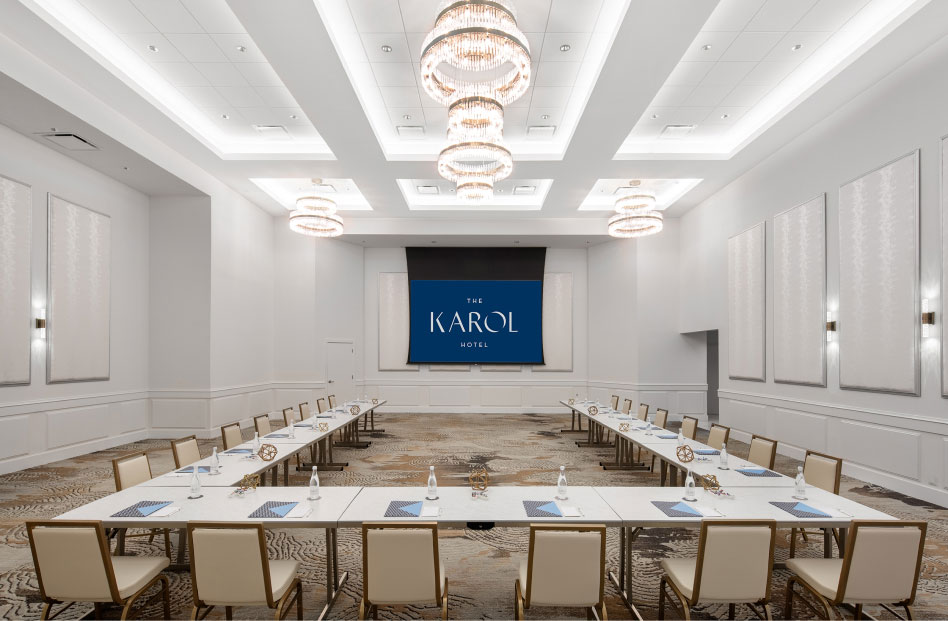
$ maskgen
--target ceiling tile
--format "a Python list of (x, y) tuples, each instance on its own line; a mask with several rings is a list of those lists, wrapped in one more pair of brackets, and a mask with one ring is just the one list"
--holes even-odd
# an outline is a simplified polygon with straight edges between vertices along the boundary
[[(229, 60), (235, 63), (260, 63), (267, 62), (266, 58), (248, 34), (212, 34), (211, 37)], [(239, 48), (244, 48), (244, 51), (240, 51)]]
[(732, 89), (732, 87), (726, 86), (721, 87), (717, 86), (700, 86), (695, 88), (689, 96), (684, 100), (684, 106), (691, 107), (713, 107), (719, 105)]
[(427, 126), (432, 129), (432, 135), (445, 135), (448, 119), (447, 109), (442, 107), (438, 108), (423, 108), (424, 121)]
[(230, 105), (236, 108), (244, 108), (263, 107), (265, 104), (263, 99), (252, 86), (228, 86), (226, 87), (218, 87), (217, 89)]
[(523, 108), (530, 107), (535, 88), (533, 84), (531, 84), (523, 95), (517, 100), (509, 104), (505, 107), (505, 111), (511, 108)]
[(545, 33), (541, 32), (526, 32), (525, 34), (529, 47), (531, 58), (535, 63), (539, 62), (543, 44)]
[(651, 103), (652, 106), (669, 106), (681, 106), (694, 89), (694, 87), (688, 86), (662, 86), (659, 90)]
[(211, 84), (207, 77), (190, 63), (154, 63), (153, 68), (161, 74), (168, 82), (177, 87), (200, 86), (210, 86)]
[(274, 109), (269, 107), (255, 107), (251, 108), (239, 108), (238, 111), (242, 118), (252, 125), (284, 125), (289, 126), (288, 119), (282, 115), (278, 115)]
[(718, 107), (707, 116), (707, 121), (712, 121), (716, 124), (721, 125), (731, 125), (740, 119), (750, 108), (744, 107)]
[(210, 85), (227, 87), (232, 86), (247, 86), (248, 82), (232, 63), (221, 62), (216, 62), (212, 63), (194, 63), (194, 67), (202, 74), (206, 77)]
[(420, 84), (416, 79), (417, 71), (416, 67), (410, 63), (372, 63), (372, 69), (378, 86), (383, 87), (416, 87)]
[(707, 74), (701, 84), (703, 86), (735, 86), (759, 63), (753, 62), (718, 62)]
[(298, 104), (288, 89), (283, 85), (278, 87), (256, 87), (256, 91), (261, 95), (266, 105), (274, 107), (298, 107)]
[[(370, 62), (381, 62), (410, 63), (416, 60), (409, 50), (407, 40), (403, 32), (390, 32), (388, 33), (370, 33), (361, 35), (366, 55)], [(384, 45), (392, 48), (391, 52), (383, 52)]]
[(204, 33), (203, 29), (187, 9), (183, 6), (179, 0), (132, 0), (135, 5), (161, 33)]
[(207, 33), (221, 34), (226, 33), (244, 33), (245, 29), (239, 20), (224, 0), (180, 0), (185, 7), (200, 24)]
[[(808, 31), (806, 32), (793, 32), (786, 34), (765, 59), (771, 61), (788, 61), (798, 64), (804, 60), (823, 44), (831, 36), (831, 32)], [(797, 45), (802, 45), (802, 49), (796, 50), (792, 49)]]
[(191, 62), (223, 62), (228, 61), (226, 57), (210, 36), (206, 34), (166, 34), (167, 37), (177, 49), (183, 55)]
[(421, 107), (421, 102), (418, 93), (418, 89), (413, 87), (380, 87), (383, 100), (388, 108), (416, 108)]
[(208, 86), (179, 86), (178, 89), (182, 94), (186, 98), (198, 107), (202, 108), (219, 107), (225, 107), (229, 105), (216, 88)]
[(751, 31), (780, 31), (785, 32), (793, 29), (795, 25), (815, 4), (817, 0), (767, 0), (763, 7), (759, 10), (747, 25), (746, 30)]
[(560, 108), (565, 107), (572, 92), (572, 88), (560, 87), (540, 87), (538, 86), (533, 88), (534, 93), (531, 102), (531, 107), (556, 108)]
[(671, 72), (665, 82), (665, 86), (697, 86), (716, 63), (710, 62), (680, 62)]
[[(427, 0), (398, 0), (398, 4), (400, 12), (400, 21), (404, 26), (406, 32), (422, 32), (427, 33), (434, 25), (435, 19), (437, 15), (437, 4)], [(387, 31), (391, 29), (390, 27), (382, 31)], [(373, 0), (367, 0), (370, 4)]]
[[(546, 33), (539, 58), (540, 62), (556, 62), (579, 61), (583, 60), (590, 36), (588, 33)], [(559, 48), (565, 44), (570, 45), (569, 51), (564, 52)], [(533, 59), (537, 60), (537, 55), (533, 52)]]
[(427, 33), (406, 32), (405, 36), (407, 43), (408, 52), (412, 63), (420, 64), (420, 60), (423, 49), (423, 43)]
[[(737, 32), (706, 32), (702, 31), (690, 45), (688, 49), (682, 57), (681, 61), (717, 61), (737, 36)], [(703, 49), (706, 45), (711, 47), (707, 50)]]
[(680, 125), (699, 124), (705, 121), (711, 113), (713, 109), (710, 107), (682, 107), (680, 108), (665, 109), (663, 112), (659, 112), (659, 119), (654, 119), (660, 123), (663, 128), (666, 125)]
[(442, 104), (434, 100), (422, 87), (419, 79), (419, 85), (417, 89), (418, 96), (422, 106), (427, 109), (430, 108), (443, 108)]
[(775, 46), (784, 35), (780, 32), (743, 32), (736, 38), (719, 59), (723, 61), (761, 61)]
[[(525, 124), (530, 125), (560, 125), (562, 120), (563, 108), (553, 108), (531, 107), (526, 118)], [(542, 118), (546, 116), (549, 118)]]
[[(119, 35), (122, 40), (145, 61), (150, 63), (163, 62), (185, 62), (186, 60), (171, 43), (161, 33), (128, 33)], [(149, 50), (149, 46), (157, 47), (157, 53)]]
[(744, 84), (763, 85), (770, 87), (776, 86), (779, 82), (783, 80), (796, 65), (796, 63), (789, 61), (766, 61), (757, 64), (752, 71), (747, 74), (743, 81)]
[(748, 84), (744, 83), (737, 86), (720, 102), (720, 106), (731, 107), (749, 107), (754, 105), (768, 92), (772, 89), (772, 86), (764, 84)]
[(117, 33), (136, 33), (157, 32), (157, 28), (128, 0), (81, 0), (81, 4), (85, 6), (91, 13), (110, 29)]
[(284, 123), (287, 127), (299, 125), (311, 125), (310, 121), (301, 108), (297, 107), (274, 107), (272, 109), (278, 118), (282, 118)]
[(867, 5), (869, 0), (818, 0), (815, 6), (794, 25), (794, 30), (805, 31), (835, 31), (839, 29), (860, 10)]
[(720, 0), (706, 23), (702, 26), (702, 31), (742, 31), (751, 19), (763, 5), (766, 0)]
[(580, 62), (542, 62), (537, 65), (534, 81), (534, 84), (539, 87), (572, 87), (575, 83), (576, 78), (582, 65)]
[[(348, 0), (350, 12), (358, 30), (363, 33), (378, 33), (391, 32), (393, 28), (402, 29), (402, 14), (397, 0)], [(432, 10), (430, 19), (432, 27), (436, 11)]]
[[(396, 126), (401, 125), (420, 125), (422, 126), (426, 124), (426, 117), (421, 107), (395, 108), (389, 107), (388, 111), (392, 124)], [(405, 118), (406, 115), (411, 118)]]
[(580, 2), (573, 0), (553, 0), (547, 29), (552, 32), (593, 32), (602, 4), (602, 0), (584, 0)]
[(282, 86), (283, 84), (280, 78), (270, 64), (266, 63), (236, 63), (235, 66), (250, 86)]

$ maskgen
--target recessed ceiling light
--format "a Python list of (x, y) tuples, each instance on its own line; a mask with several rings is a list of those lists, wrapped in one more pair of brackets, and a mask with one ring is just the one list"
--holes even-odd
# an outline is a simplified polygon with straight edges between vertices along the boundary
[(230, 118), (228, 114), (224, 113), (220, 115), (221, 120), (222, 119), (227, 120)]
[(123, 166), (123, 171), (127, 171), (129, 170), (128, 166)]
[(412, 118), (411, 114), (405, 114), (401, 117), (404, 118), (402, 119), (407, 121), (412, 119)]
[(798, 51), (798, 50), (802, 49), (803, 45), (801, 44), (796, 44), (791, 47), (791, 51)]
[(150, 51), (156, 53), (160, 50), (159, 49), (157, 46), (153, 45), (148, 45), (147, 48)]
[(550, 119), (550, 115), (548, 114), (544, 114), (540, 116), (542, 120), (548, 120)]
[(294, 114), (290, 114), (289, 117), (290, 119), (294, 120), (298, 119), (298, 115)]
[(568, 44), (562, 44), (559, 48), (561, 52), (567, 52), (571, 50), (571, 46)]
[(659, 117), (659, 115), (657, 114), (652, 114), (651, 117), (651, 119), (658, 119)]
[(381, 50), (385, 53), (390, 53), (394, 50), (393, 49), (390, 45), (383, 45), (381, 46)]
[(238, 45), (235, 49), (239, 52), (241, 52), (242, 53), (247, 51), (247, 49), (246, 47), (242, 45)]
[(723, 119), (725, 119), (729, 118), (730, 115), (726, 113), (725, 113), (721, 115), (722, 120)]
[(705, 51), (708, 51), (712, 49), (712, 45), (710, 44), (704, 44), (701, 49)]

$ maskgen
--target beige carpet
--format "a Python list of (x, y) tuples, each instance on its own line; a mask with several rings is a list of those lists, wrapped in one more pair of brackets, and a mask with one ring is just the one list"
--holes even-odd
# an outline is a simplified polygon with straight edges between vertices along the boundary
[[(377, 420), (387, 433), (376, 433), (368, 450), (339, 449), (335, 458), (351, 463), (347, 471), (322, 474), (323, 485), (424, 485), (429, 465), (436, 465), (440, 485), (464, 485), (472, 463), (487, 466), (493, 485), (553, 485), (559, 465), (566, 465), (571, 485), (657, 485), (657, 475), (638, 472), (603, 472), (598, 461), (610, 458), (611, 451), (576, 447), (579, 435), (558, 433), (569, 421), (569, 415), (451, 415), (382, 415)], [(148, 450), (156, 475), (172, 469), (172, 459), (167, 441), (145, 441), (0, 477), (0, 618), (37, 618), (41, 609), (23, 520), (48, 518), (114, 491), (110, 459), (133, 450)], [(519, 562), (526, 552), (526, 529), (495, 529), (491, 531), (442, 530), (440, 546), (450, 584), (450, 614), (452, 618), (504, 619), (513, 617), (513, 586)], [(843, 495), (901, 518), (930, 522), (916, 611), (919, 618), (948, 618), (948, 511), (876, 486), (844, 477)], [(634, 594), (645, 617), (655, 618), (660, 559), (695, 554), (695, 531), (684, 529), (652, 529), (643, 532), (634, 547)], [(305, 618), (315, 618), (324, 603), (324, 533), (320, 530), (287, 529), (270, 533), (270, 556), (299, 559), (305, 588)], [(340, 563), (351, 576), (331, 615), (335, 618), (355, 618), (361, 593), (361, 547), (357, 530), (339, 530)], [(191, 595), (188, 574), (173, 573), (173, 614), (178, 618), (190, 615)], [(435, 607), (403, 607), (381, 610), (382, 618), (439, 618)], [(611, 584), (607, 583), (608, 615), (614, 619), (630, 618)], [(584, 618), (582, 610), (528, 610), (528, 618)], [(781, 609), (787, 572), (777, 571), (774, 577), (775, 617), (786, 617)], [(161, 554), (160, 547), (137, 540), (128, 544), (130, 554)], [(726, 618), (726, 606), (695, 610), (695, 618)], [(242, 608), (234, 612), (238, 618), (271, 618), (267, 609)], [(618, 532), (612, 528), (609, 534), (610, 567), (616, 566)], [(795, 473), (796, 462), (778, 456), (777, 471)], [(821, 542), (810, 541), (799, 555), (821, 556)], [(777, 559), (787, 557), (787, 532), (781, 531)], [(91, 610), (91, 606), (67, 611), (63, 618), (74, 618)], [(746, 446), (731, 442), (732, 454), (746, 455)], [(292, 484), (305, 485), (306, 474), (295, 475)], [(749, 618), (749, 611), (738, 608), (738, 617)], [(805, 613), (798, 605), (793, 617), (798, 618)], [(203, 442), (202, 451), (208, 453), (211, 442)], [(148, 612), (156, 617), (160, 608)]]

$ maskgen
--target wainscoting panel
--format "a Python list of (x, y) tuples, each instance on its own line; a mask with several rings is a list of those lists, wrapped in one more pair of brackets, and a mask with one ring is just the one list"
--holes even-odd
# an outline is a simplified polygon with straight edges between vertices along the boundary
[(772, 408), (771, 424), (767, 434), (769, 437), (777, 439), (781, 442), (822, 452), (826, 452), (827, 420), (825, 416), (810, 414), (797, 410), (781, 408)]
[(730, 379), (765, 381), (766, 278), (765, 259), (766, 221), (755, 226), (729, 239), (727, 248), (728, 262), (728, 362)]
[(873, 467), (911, 479), (919, 479), (920, 433), (888, 427), (847, 420), (832, 420), (829, 426), (829, 437), (828, 448), (830, 453), (858, 463), (871, 463)]
[(0, 267), (0, 358), (0, 385), (29, 384), (31, 379), (32, 304), (31, 293), (31, 238), (32, 190), (28, 185), (0, 176)]
[(379, 397), (388, 401), (386, 405), (399, 406), (428, 404), (428, 386), (393, 386), (383, 385), (378, 387)]
[(773, 356), (775, 382), (793, 383), (826, 386), (825, 330), (826, 250), (825, 221), (825, 193), (811, 200), (774, 217)]
[(723, 415), (724, 407), (723, 402), (721, 405), (722, 411), (721, 424), (739, 429), (751, 434), (757, 434), (769, 436), (768, 425), (769, 421), (768, 408), (764, 405), (738, 401), (729, 401), (728, 415), (726, 421)]
[[(245, 420), (274, 410), (272, 394), (270, 390), (257, 390), (240, 394), (212, 398), (209, 403), (210, 413), (210, 423), (212, 430), (222, 425)], [(288, 404), (281, 407), (289, 407)]]
[(919, 317), (918, 294), (919, 270), (919, 152), (915, 151), (840, 187), (839, 193), (839, 372), (841, 388), (920, 395)]
[(152, 403), (152, 416), (151, 427), (157, 429), (187, 429), (204, 430), (209, 429), (209, 400), (201, 398), (153, 398)]
[(0, 460), (27, 454), (30, 450), (30, 437), (29, 433), (30, 423), (30, 414), (0, 418)]
[(707, 391), (682, 391), (677, 393), (678, 399), (678, 413), (684, 415), (697, 415), (702, 416), (707, 414)]
[(121, 402), (110, 404), (110, 409), (112, 417), (112, 426), (122, 434), (140, 430), (147, 429), (149, 424), (150, 402), (146, 399)]
[(431, 386), (428, 388), (429, 396), (429, 404), (433, 406), (465, 406), (471, 403), (471, 387), (467, 386)]
[(497, 406), (520, 407), (522, 398), (522, 390), (520, 386), (501, 386), (495, 385), (489, 386), (485, 385), (478, 387), (479, 391), (479, 401), (478, 405), (487, 406)]
[(49, 412), (47, 416), (47, 448), (57, 448), (101, 438), (108, 436), (110, 418), (108, 404), (94, 406), (66, 409)]

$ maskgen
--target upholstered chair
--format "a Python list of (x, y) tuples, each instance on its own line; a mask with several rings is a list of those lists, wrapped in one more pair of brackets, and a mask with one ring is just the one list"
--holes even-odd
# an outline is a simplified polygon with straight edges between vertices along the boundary
[(643, 421), (647, 420), (649, 408), (650, 406), (647, 404), (641, 403), (638, 407), (638, 411), (637, 416), (638, 420), (642, 420)]
[(362, 531), (363, 573), (363, 595), (359, 610), (359, 619), (365, 619), (370, 615), (377, 619), (378, 605), (396, 605), (430, 603), (441, 606), (442, 619), (447, 619), (448, 605), (448, 581), (444, 575), (438, 549), (438, 530), (436, 522), (385, 522), (381, 523), (364, 523)]
[(336, 408), (336, 398), (334, 394), (330, 394), (329, 396), (328, 394), (328, 399), (329, 407), (332, 409)]
[(297, 405), (300, 413), (301, 420), (305, 420), (311, 416), (311, 410), (308, 402), (303, 402)]
[(620, 397), (617, 395), (612, 395), (611, 398), (611, 409), (614, 410), (618, 410), (619, 406)]
[(221, 427), (221, 433), (223, 446), (224, 450), (231, 449), (244, 442), (239, 421), (229, 424)]
[[(808, 450), (805, 455), (803, 471), (807, 484), (835, 494), (839, 493), (843, 460), (829, 455)], [(789, 557), (795, 557), (797, 534), (801, 535), (804, 541), (808, 541), (808, 532), (804, 529), (792, 528), (791, 532)], [(829, 529), (833, 537), (839, 547), (839, 538), (837, 529)], [(817, 530), (815, 534), (821, 534)]]
[(201, 459), (198, 443), (195, 435), (194, 435), (170, 441), (176, 469), (181, 468), (191, 464)]
[[(164, 619), (170, 619), (169, 580), (161, 573), (171, 562), (165, 557), (133, 556), (114, 556), (110, 554), (108, 540), (101, 522), (56, 520), (43, 522), (29, 521), (26, 526), (41, 598), (44, 603), (41, 618), (46, 619), (53, 618), (77, 602), (94, 603), (96, 618), (100, 618), (105, 604), (112, 603), (122, 607), (122, 619), (128, 618), (133, 611), (139, 614), (158, 599), (162, 599)], [(51, 615), (52, 606), (65, 602), (65, 607)], [(142, 596), (155, 586), (159, 587), (149, 598), (143, 600)]]
[(270, 420), (268, 413), (259, 415), (253, 418), (255, 430), (261, 438), (262, 437), (272, 432)]
[(325, 398), (321, 397), (317, 399), (317, 409), (319, 413), (323, 413), (328, 409), (327, 407)]
[(296, 409), (292, 407), (289, 407), (282, 410), (285, 428), (298, 422), (295, 415)]
[[(787, 618), (793, 618), (792, 611), (795, 596), (812, 613), (827, 619), (833, 618), (833, 608), (842, 604), (855, 606), (855, 619), (862, 618), (863, 605), (880, 605), (900, 618), (890, 606), (901, 606), (909, 619), (914, 618), (912, 607), (916, 593), (927, 526), (925, 522), (877, 521), (853, 520), (844, 556), (840, 559), (814, 558), (790, 558), (785, 566), (795, 574), (788, 581), (784, 611)], [(803, 592), (808, 592), (820, 605), (820, 610), (804, 597)], [(799, 594), (795, 589), (796, 584), (802, 588)]]
[(655, 416), (654, 425), (660, 428), (665, 428), (668, 422), (668, 412), (666, 409), (658, 408)]
[(698, 427), (698, 419), (694, 417), (684, 416), (682, 419), (681, 430), (684, 437), (691, 440), (695, 440)]
[(774, 520), (704, 520), (701, 526), (696, 559), (665, 559), (661, 564), (663, 575), (660, 582), (658, 619), (664, 619), (666, 596), (674, 595), (680, 605), (683, 618), (691, 619), (691, 607), (704, 603), (727, 603), (729, 607), (729, 618), (734, 618), (735, 604), (747, 604), (759, 618), (772, 619), (770, 608), (771, 583), (776, 527)]
[[(118, 491), (146, 482), (152, 478), (152, 473), (148, 456), (143, 452), (136, 452), (112, 460), (115, 486)], [(166, 556), (171, 557), (170, 533), (168, 529), (149, 529), (143, 533), (128, 533), (124, 527), (119, 529), (109, 529), (106, 534), (111, 537), (115, 537), (117, 541), (117, 553), (124, 553), (126, 538), (147, 537), (150, 545), (157, 535), (162, 535), (164, 539), (164, 545)]]
[(632, 407), (632, 403), (631, 399), (624, 399), (623, 403), (622, 412), (622, 413), (627, 415), (630, 414)]
[(719, 450), (726, 444), (729, 438), (730, 429), (731, 428), (716, 424), (712, 424), (709, 433), (707, 443), (712, 448)]
[(274, 619), (285, 619), (295, 603), (298, 620), (303, 618), (301, 581), (298, 576), (299, 562), (294, 560), (270, 560), (267, 554), (265, 533), (262, 524), (246, 524), (199, 522), (189, 522), (188, 527), (188, 539), (191, 552), (191, 574), (193, 601), (192, 619), (204, 618), (214, 606), (224, 606), (226, 617), (232, 619), (232, 608), (238, 606), (266, 607), (274, 610)]
[(518, 620), (524, 619), (524, 611), (533, 607), (551, 606), (562, 607), (577, 607), (586, 609), (588, 619), (594, 611), (602, 621), (606, 621), (607, 617), (604, 601), (606, 526), (602, 525), (577, 525), (531, 524), (530, 531), (528, 558), (521, 563), (519, 577), (515, 583), (515, 615)]
[(751, 440), (748, 457), (748, 461), (764, 468), (773, 469), (777, 451), (777, 441), (758, 435), (753, 435)]

